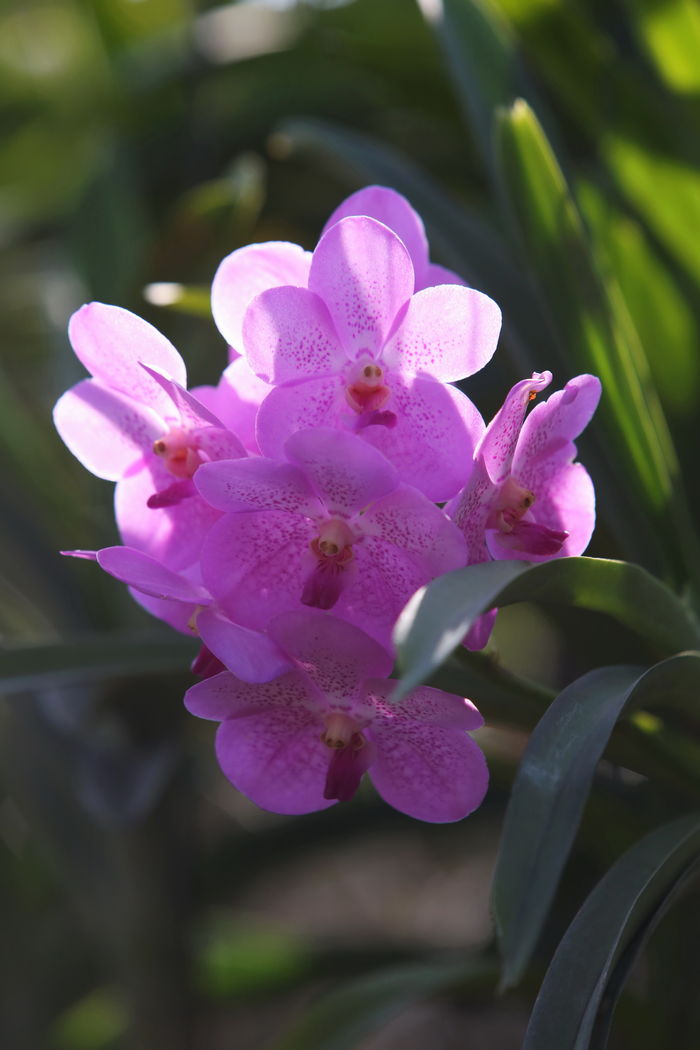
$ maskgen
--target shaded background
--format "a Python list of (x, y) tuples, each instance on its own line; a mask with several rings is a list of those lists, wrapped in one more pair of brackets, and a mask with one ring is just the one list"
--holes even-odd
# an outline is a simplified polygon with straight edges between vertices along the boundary
[[(387, 809), (367, 786), (350, 805), (292, 821), (260, 812), (236, 794), (214, 765), (211, 725), (197, 724), (181, 710), (190, 650), (177, 644), (92, 565), (60, 560), (60, 548), (97, 548), (117, 541), (109, 485), (88, 475), (63, 447), (49, 422), (53, 401), (83, 374), (65, 336), (68, 317), (82, 302), (96, 299), (134, 309), (164, 331), (184, 355), (192, 384), (217, 381), (227, 350), (208, 315), (208, 288), (220, 257), (247, 242), (286, 238), (312, 248), (329, 213), (348, 193), (371, 181), (403, 190), (426, 218), (435, 261), (451, 266), (503, 304), (507, 323), (498, 356), (467, 388), (487, 418), (516, 378), (553, 365), (555, 353), (546, 305), (509, 244), (484, 145), (491, 132), (460, 106), (459, 79), (475, 74), (498, 90), (524, 84), (578, 194), (602, 278), (615, 274), (640, 334), (684, 469), (697, 475), (698, 320), (700, 16), (679, 0), (507, 0), (450, 6), (488, 11), (528, 80), (514, 82), (473, 36), (472, 70), (423, 17), (440, 5), (403, 0), (300, 3), (191, 4), (178, 0), (6, 0), (0, 12), (0, 304), (4, 334), (0, 363), (0, 625), (6, 645), (63, 642), (87, 653), (82, 679), (11, 696), (0, 707), (0, 1045), (11, 1050), (178, 1050), (310, 1045), (327, 1029), (328, 1047), (518, 1048), (541, 970), (521, 990), (496, 998), (497, 969), (488, 909), (489, 884), (508, 787), (525, 738), (517, 729), (489, 728), (481, 736), (492, 770), (492, 788), (482, 811), (458, 827), (425, 827)], [(692, 986), (688, 917), (671, 914), (623, 998), (614, 1037), (616, 1047), (698, 1047), (700, 1027)], [(506, 666), (555, 688), (602, 661), (641, 661), (638, 643), (621, 629), (569, 611), (555, 617), (523, 606), (501, 614), (494, 644)], [(654, 790), (610, 766), (601, 775), (539, 956), (542, 965), (584, 893), (621, 849), (674, 808), (674, 789)], [(590, 553), (632, 558), (678, 583), (674, 553), (643, 538), (649, 524), (633, 502), (622, 515), (603, 514)], [(580, 446), (602, 493), (611, 487), (603, 428), (594, 447)], [(329, 1011), (307, 1014), (321, 992), (382, 971)], [(110, 679), (89, 673), (89, 656), (105, 639), (121, 657)], [(379, 997), (369, 1024), (356, 1026), (372, 997), (394, 979), (400, 993)], [(580, 369), (558, 350), (555, 386)]]

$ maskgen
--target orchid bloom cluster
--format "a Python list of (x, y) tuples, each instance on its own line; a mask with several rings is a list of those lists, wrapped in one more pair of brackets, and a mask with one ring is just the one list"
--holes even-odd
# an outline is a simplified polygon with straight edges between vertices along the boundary
[[(488, 784), (485, 760), (469, 733), (483, 723), (471, 701), (428, 687), (418, 688), (399, 704), (392, 703), (393, 626), (414, 591), (449, 570), (493, 559), (540, 561), (583, 552), (594, 526), (594, 491), (587, 471), (575, 461), (575, 439), (590, 420), (601, 392), (597, 378), (581, 375), (526, 414), (530, 401), (552, 381), (547, 371), (517, 383), (488, 427), (467, 395), (455, 385), (486, 365), (496, 348), (502, 318), (497, 304), (430, 260), (423, 222), (402, 195), (384, 187), (369, 187), (348, 198), (330, 218), (313, 253), (284, 241), (250, 245), (235, 251), (220, 264), (212, 288), (213, 317), (231, 352), (218, 385), (188, 391), (185, 364), (174, 346), (152, 326), (126, 310), (93, 302), (72, 317), (69, 332), (74, 351), (90, 375), (60, 397), (53, 416), (63, 441), (89, 471), (116, 484), (116, 521), (124, 545), (67, 553), (92, 559), (126, 585), (147, 611), (202, 643), (193, 670), (202, 678), (184, 697), (191, 713), (218, 722), (217, 758), (229, 781), (261, 807), (288, 815), (315, 811), (352, 797), (366, 771), (386, 802), (415, 818), (437, 822), (460, 820), (480, 804)], [(464, 642), (473, 649), (486, 645), (496, 612), (481, 618)]]

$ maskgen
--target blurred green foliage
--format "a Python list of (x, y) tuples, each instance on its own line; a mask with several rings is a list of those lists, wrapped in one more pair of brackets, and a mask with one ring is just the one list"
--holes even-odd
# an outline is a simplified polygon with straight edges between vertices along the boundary
[[(207, 310), (207, 291), (218, 261), (241, 243), (284, 238), (312, 247), (328, 214), (352, 190), (374, 181), (395, 185), (425, 216), (434, 256), (495, 297), (505, 310), (502, 345), (468, 390), (488, 418), (510, 384), (530, 369), (554, 368), (560, 384), (578, 371), (600, 369), (607, 397), (582, 451), (599, 491), (599, 525), (590, 554), (638, 561), (698, 609), (697, 407), (700, 392), (700, 15), (692, 0), (338, 0), (225, 4), (188, 0), (9, 0), (0, 9), (0, 1046), (9, 1050), (197, 1050), (233, 1046), (364, 1047), (362, 1040), (401, 1012), (432, 996), (429, 1035), (388, 1026), (381, 1048), (458, 1045), (514, 1050), (521, 1042), (542, 974), (582, 900), (617, 859), (645, 833), (694, 806), (697, 710), (668, 710), (655, 699), (614, 731), (524, 983), (499, 999), (485, 897), (502, 815), (526, 737), (557, 690), (594, 668), (623, 662), (648, 667), (660, 654), (618, 618), (604, 620), (573, 602), (542, 611), (522, 604), (501, 613), (494, 655), (445, 664), (441, 681), (471, 682), (495, 723), (484, 735), (493, 788), (481, 812), (456, 829), (419, 826), (379, 805), (368, 789), (352, 805), (294, 821), (258, 813), (237, 798), (215, 769), (210, 732), (181, 711), (188, 653), (91, 564), (62, 561), (58, 549), (105, 546), (116, 539), (109, 487), (74, 462), (51, 428), (50, 409), (63, 389), (82, 377), (64, 331), (72, 310), (94, 297), (143, 314), (171, 338), (188, 363), (193, 384), (214, 381), (227, 359)], [(622, 997), (609, 1045), (619, 1050), (700, 1044), (700, 1003), (692, 987), (700, 910), (692, 887), (666, 917)], [(633, 620), (652, 620), (662, 607), (643, 593)], [(422, 895), (405, 870), (415, 865), (430, 892)], [(605, 585), (586, 608), (605, 608)]]

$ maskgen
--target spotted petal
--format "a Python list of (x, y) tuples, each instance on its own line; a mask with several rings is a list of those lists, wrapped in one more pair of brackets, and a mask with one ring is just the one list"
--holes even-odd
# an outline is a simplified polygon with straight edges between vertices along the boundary
[(252, 301), (246, 312), (243, 324), (245, 356), (253, 372), (266, 382), (274, 385), (289, 381), (334, 373), (341, 370), (347, 362), (347, 356), (340, 343), (327, 308), (321, 298), (305, 288), (283, 286), (264, 291)]

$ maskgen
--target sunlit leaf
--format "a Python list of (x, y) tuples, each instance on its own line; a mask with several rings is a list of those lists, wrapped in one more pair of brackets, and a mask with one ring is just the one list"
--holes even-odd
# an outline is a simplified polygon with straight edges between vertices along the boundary
[(682, 551), (688, 568), (700, 578), (700, 552), (682, 492), (677, 458), (643, 350), (623, 302), (611, 291), (605, 292), (580, 217), (553, 152), (532, 110), (520, 99), (508, 112), (501, 112), (497, 125), (499, 168), (512, 219), (529, 264), (533, 267), (558, 335), (560, 356), (570, 367), (599, 375), (604, 392), (599, 414), (608, 440), (616, 443), (615, 469), (621, 492), (632, 486), (641, 513), (649, 513), (656, 526), (657, 542), (665, 548), (668, 560), (679, 576), (678, 553)]
[(613, 1009), (625, 978), (643, 943), (676, 891), (694, 869), (700, 856), (700, 814), (696, 813), (678, 818), (647, 835), (621, 857), (600, 882), (585, 902), (559, 945), (545, 978), (534, 1008), (522, 1050), (604, 1050)]
[(697, 93), (700, 89), (700, 9), (694, 0), (666, 0), (662, 3), (657, 0), (627, 0), (627, 6), (630, 11), (632, 24), (661, 76), (668, 87), (680, 93)]
[(563, 558), (535, 565), (517, 561), (496, 561), (470, 566), (445, 574), (417, 592), (404, 609), (397, 622), (394, 637), (403, 674), (397, 696), (404, 696), (429, 676), (461, 642), (473, 622), (488, 609), (522, 601), (568, 605), (610, 615), (645, 638), (663, 654), (675, 653), (680, 649), (697, 647), (700, 641), (700, 628), (689, 610), (667, 587), (640, 567), (625, 562), (590, 558)]
[(618, 719), (627, 708), (654, 709), (655, 704), (694, 703), (700, 690), (700, 652), (676, 655), (646, 671), (633, 667), (607, 667), (590, 672), (567, 687), (551, 705), (532, 734), (518, 770), (505, 819), (493, 889), (494, 912), (503, 955), (502, 985), (508, 986), (520, 980), (539, 936), (580, 823), (596, 768)]

